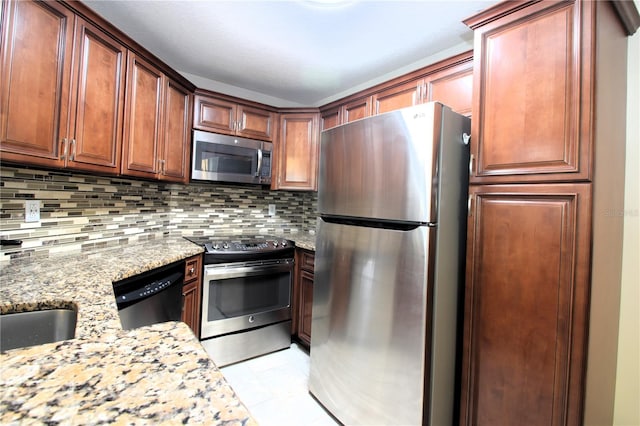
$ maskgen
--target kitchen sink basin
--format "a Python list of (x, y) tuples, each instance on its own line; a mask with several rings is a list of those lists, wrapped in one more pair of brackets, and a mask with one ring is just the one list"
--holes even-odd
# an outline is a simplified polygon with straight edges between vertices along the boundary
[(54, 342), (70, 339), (74, 337), (77, 319), (77, 311), (72, 309), (52, 309), (50, 310), (41, 310), (0, 315), (0, 351), (3, 352), (10, 349), (19, 348)]

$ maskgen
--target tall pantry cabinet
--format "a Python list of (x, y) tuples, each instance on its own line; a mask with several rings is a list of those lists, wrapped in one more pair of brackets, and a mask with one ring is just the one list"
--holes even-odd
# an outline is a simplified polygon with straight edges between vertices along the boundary
[(623, 211), (625, 130), (627, 33), (610, 1), (505, 1), (465, 21), (474, 31), (474, 79), (470, 190), (460, 420), (460, 425), (566, 425), (612, 424), (616, 366), (623, 223), (617, 212)]

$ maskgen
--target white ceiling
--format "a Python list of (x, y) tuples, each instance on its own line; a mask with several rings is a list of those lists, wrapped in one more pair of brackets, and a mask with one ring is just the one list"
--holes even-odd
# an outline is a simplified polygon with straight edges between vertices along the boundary
[(140, 44), (185, 76), (197, 86), (281, 107), (294, 106), (318, 106), (378, 83), (472, 48), (473, 33), (460, 21), (497, 2), (489, 0), (352, 1), (328, 0), (271, 1), (227, 0), (85, 0), (86, 4)]

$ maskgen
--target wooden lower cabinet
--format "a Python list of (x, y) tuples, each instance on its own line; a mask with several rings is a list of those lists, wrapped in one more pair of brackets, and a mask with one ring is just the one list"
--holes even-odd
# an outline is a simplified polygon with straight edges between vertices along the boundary
[(185, 276), (183, 288), (183, 298), (182, 321), (186, 323), (192, 330), (197, 338), (199, 337), (200, 325), (201, 297), (202, 277), (201, 279), (202, 263), (202, 255), (198, 255), (187, 259), (185, 263)]
[(314, 277), (313, 273), (306, 270), (301, 270), (299, 277), (299, 289), (300, 293), (299, 302), (300, 309), (298, 319), (298, 338), (308, 346), (310, 346), (311, 336), (311, 323), (312, 317), (313, 291)]
[(294, 300), (294, 305), (292, 310), (293, 320), (293, 334), (300, 342), (309, 348), (311, 339), (311, 328), (313, 297), (314, 273), (314, 260), (315, 252), (298, 248), (296, 250), (294, 286), (293, 296)]
[(461, 405), (461, 425), (547, 425), (580, 424), (586, 350), (589, 280), (591, 186), (587, 183), (575, 184), (540, 184), (471, 186), (473, 205), (468, 223), (468, 234)]

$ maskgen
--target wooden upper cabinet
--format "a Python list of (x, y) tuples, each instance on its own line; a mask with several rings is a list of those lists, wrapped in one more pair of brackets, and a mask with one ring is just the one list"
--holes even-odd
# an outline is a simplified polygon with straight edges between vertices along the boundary
[(1, 99), (0, 110), (1, 123), (0, 148), (3, 160), (8, 160), (47, 166), (63, 166), (65, 161), (61, 157), (63, 149), (62, 139), (67, 137), (69, 105), (69, 83), (71, 79), (74, 21), (74, 14), (58, 2), (3, 1), (2, 28), (2, 66), (0, 95)]
[[(581, 19), (585, 3), (578, 1), (537, 3), (485, 22), (482, 15), (466, 21), (475, 31), (473, 112), (471, 150), (475, 162), (471, 179), (471, 183), (492, 182), (582, 180), (590, 178), (589, 107), (591, 53), (588, 27), (581, 30)], [(586, 26), (592, 25), (586, 13), (584, 20)]]
[(178, 182), (186, 182), (188, 178), (187, 164), (190, 145), (190, 107), (191, 95), (187, 89), (169, 79), (153, 64), (138, 56), (134, 52), (129, 52), (128, 67), (128, 83), (125, 113), (125, 125), (123, 145), (122, 174)]
[(123, 145), (123, 152), (122, 173), (128, 175), (155, 178), (160, 169), (160, 158), (158, 157), (162, 126), (162, 116), (163, 90), (164, 82), (162, 72), (152, 64), (129, 51), (127, 93), (125, 116), (125, 129)]
[(467, 51), (365, 90), (354, 94), (340, 101), (334, 102), (321, 108), (321, 130), (325, 130), (333, 127), (366, 117), (409, 107), (430, 101), (438, 101), (450, 107), (454, 111), (467, 116), (471, 115), (473, 75), (473, 51)]
[(235, 134), (237, 104), (224, 100), (196, 94), (194, 97), (194, 120), (193, 127), (197, 129), (202, 130), (228, 134)]
[(249, 138), (269, 141), (273, 141), (273, 128), (275, 119), (275, 115), (273, 112), (239, 104), (237, 111), (238, 124), (237, 127), (237, 134)]
[(347, 102), (341, 108), (342, 124), (347, 123), (363, 118), (371, 116), (372, 114), (371, 108), (372, 100), (371, 96), (362, 98)]
[(272, 141), (274, 136), (274, 122), (277, 116), (274, 112), (256, 107), (241, 104), (228, 100), (201, 94), (196, 94), (194, 98), (194, 112), (193, 127), (200, 130), (240, 136), (268, 141)]
[(437, 72), (427, 77), (424, 84), (424, 101), (437, 101), (450, 107), (453, 111), (466, 116), (471, 116), (472, 107), (473, 79), (473, 63), (471, 58), (466, 62), (442, 71)]
[(421, 103), (421, 90), (423, 86), (423, 80), (421, 79), (416, 81), (410, 81), (400, 85), (378, 92), (373, 95), (373, 115), (384, 113)]
[(76, 114), (70, 114), (71, 122), (70, 128), (71, 142), (68, 155), (68, 167), (105, 173), (119, 173), (122, 137), (125, 81), (126, 48), (93, 25), (78, 17), (76, 23), (76, 42), (74, 63), (78, 68), (74, 77), (72, 91)]
[(341, 106), (337, 106), (326, 110), (325, 111), (321, 111), (320, 116), (320, 130), (326, 130), (337, 126), (341, 124)]
[(161, 159), (163, 161), (159, 179), (180, 182), (187, 182), (189, 178), (189, 156), (191, 145), (191, 102), (192, 96), (189, 90), (173, 80), (167, 78), (165, 84), (164, 118), (163, 127), (164, 127)]
[(9, 1), (4, 18), (3, 30), (2, 99), (2, 142), (3, 159), (45, 166), (65, 167), (111, 174), (119, 173), (123, 112), (126, 53), (124, 46), (93, 25), (78, 17), (58, 2)]
[(277, 162), (275, 175), (272, 181), (272, 189), (305, 190), (317, 190), (317, 176), (319, 148), (318, 138), (319, 134), (318, 121), (319, 114), (315, 112), (302, 112), (298, 113), (281, 113), (280, 118), (280, 137), (275, 147)]
[(447, 66), (442, 70), (427, 74), (425, 77), (400, 84), (378, 92), (373, 95), (373, 114), (379, 114), (431, 101), (438, 101), (450, 107), (454, 111), (470, 117), (471, 112), (473, 73), (473, 64), (470, 54), (467, 59), (458, 64)]
[(494, 425), (498, 424), (547, 425), (580, 424), (581, 393), (568, 391), (582, 389), (584, 379), (586, 326), (589, 288), (588, 277), (590, 206), (591, 189), (589, 184), (522, 184), (518, 185), (487, 185), (471, 186), (470, 193), (474, 201), (468, 224), (469, 234), (467, 250), (467, 286), (465, 291), (464, 340), (462, 375), (461, 425)]

